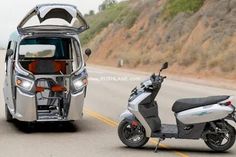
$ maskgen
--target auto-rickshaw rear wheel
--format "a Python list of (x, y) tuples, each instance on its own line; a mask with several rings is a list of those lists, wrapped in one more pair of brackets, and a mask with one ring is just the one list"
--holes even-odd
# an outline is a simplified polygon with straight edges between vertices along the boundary
[(7, 104), (5, 104), (5, 117), (7, 122), (12, 122), (13, 120), (13, 118), (7, 106)]

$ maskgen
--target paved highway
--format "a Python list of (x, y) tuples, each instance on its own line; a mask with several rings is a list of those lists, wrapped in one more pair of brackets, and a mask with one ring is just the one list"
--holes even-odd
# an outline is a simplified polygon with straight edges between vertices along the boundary
[[(134, 157), (163, 157), (175, 156), (186, 157), (226, 156), (228, 157), (235, 156), (236, 152), (236, 144), (229, 152), (222, 154), (218, 154), (209, 150), (202, 141), (180, 140), (169, 140), (163, 141), (158, 153), (154, 153), (155, 144), (155, 140), (151, 140), (143, 149), (128, 149), (119, 141), (117, 134), (117, 125), (119, 121), (119, 115), (126, 109), (127, 101), (131, 90), (143, 80), (148, 77), (147, 75), (114, 69), (95, 66), (88, 66), (89, 78), (89, 84), (87, 96), (85, 103), (84, 119), (74, 124), (38, 124), (33, 128), (31, 133), (27, 133), (22, 124), (18, 122), (13, 123), (7, 123), (4, 118), (4, 104), (2, 91), (0, 91), (0, 100), (2, 105), (0, 107), (0, 157), (51, 157), (64, 157), (68, 156), (73, 157), (83, 156), (94, 157), (119, 157), (123, 156)], [(171, 110), (172, 105), (176, 99), (187, 97), (197, 97), (222, 94), (236, 95), (236, 91), (209, 87), (188, 83), (180, 82), (172, 80), (167, 80), (164, 84), (157, 99), (159, 105), (159, 109), (162, 122), (174, 124), (175, 122), (174, 116)], [(0, 65), (1, 71), (0, 88), (2, 89), (4, 70), (4, 56), (5, 52), (0, 51)]]

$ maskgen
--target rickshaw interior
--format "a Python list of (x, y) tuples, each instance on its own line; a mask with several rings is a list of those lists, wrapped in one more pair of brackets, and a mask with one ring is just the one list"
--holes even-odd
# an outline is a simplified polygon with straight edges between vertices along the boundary
[(43, 37), (36, 38), (26, 38), (20, 43), (18, 60), (20, 64), (24, 69), (28, 71), (34, 76), (35, 80), (35, 88), (34, 88), (36, 96), (37, 112), (38, 120), (54, 120), (56, 119), (61, 120), (66, 118), (68, 114), (69, 110), (69, 106), (71, 82), (71, 73), (78, 69), (82, 63), (82, 59), (80, 51), (80, 47), (78, 43), (75, 39), (71, 38)]

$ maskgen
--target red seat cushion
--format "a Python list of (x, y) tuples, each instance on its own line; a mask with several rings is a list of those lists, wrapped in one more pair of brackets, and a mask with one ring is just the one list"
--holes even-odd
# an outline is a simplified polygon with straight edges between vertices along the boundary
[(39, 93), (44, 92), (45, 88), (43, 87), (36, 86), (36, 93)]
[(36, 73), (36, 71), (37, 61), (33, 61), (33, 62), (29, 64), (28, 69), (28, 70), (34, 74)]
[(50, 89), (54, 92), (62, 92), (68, 90), (63, 86), (59, 85), (55, 85)]
[(64, 75), (66, 72), (66, 62), (64, 61), (54, 61), (55, 71), (59, 73), (60, 73), (60, 70)]
[(46, 61), (43, 62), (39, 60), (37, 61), (33, 61), (33, 62), (29, 64), (28, 69), (28, 70), (34, 74), (43, 73), (42, 70), (44, 68), (50, 68), (50, 71), (49, 69), (45, 69), (45, 72), (51, 71), (49, 72), (53, 73), (60, 74), (61, 71), (64, 75), (66, 72), (66, 62), (64, 61), (50, 61), (45, 63), (51, 63), (48, 66), (43, 63)]

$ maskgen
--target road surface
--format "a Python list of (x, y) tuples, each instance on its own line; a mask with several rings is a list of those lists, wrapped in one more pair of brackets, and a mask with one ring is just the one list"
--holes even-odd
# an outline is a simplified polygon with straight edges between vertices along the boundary
[[(143, 149), (128, 149), (119, 141), (117, 134), (117, 125), (119, 121), (119, 115), (126, 109), (127, 101), (131, 90), (142, 80), (149, 76), (136, 73), (124, 72), (108, 68), (93, 66), (88, 66), (89, 78), (89, 84), (87, 96), (85, 103), (84, 119), (74, 124), (68, 124), (64, 125), (52, 124), (38, 124), (32, 129), (32, 133), (27, 133), (22, 124), (17, 122), (14, 124), (6, 122), (4, 118), (4, 107), (3, 94), (1, 89), (0, 98), (1, 103), (0, 110), (0, 157), (67, 157), (84, 157), (119, 157), (123, 156), (134, 157), (168, 157), (173, 156), (188, 157), (227, 156), (235, 156), (236, 152), (236, 144), (229, 152), (222, 154), (214, 153), (208, 149), (202, 141), (180, 140), (169, 140), (163, 141), (158, 153), (154, 153), (155, 141), (151, 140)], [(167, 80), (164, 84), (157, 99), (159, 106), (160, 115), (163, 123), (175, 123), (174, 115), (171, 111), (172, 104), (177, 99), (185, 97), (197, 97), (222, 94), (236, 95), (236, 91), (227, 90), (171, 80)], [(2, 90), (4, 74), (4, 51), (0, 51), (0, 62), (1, 72), (0, 86)]]

